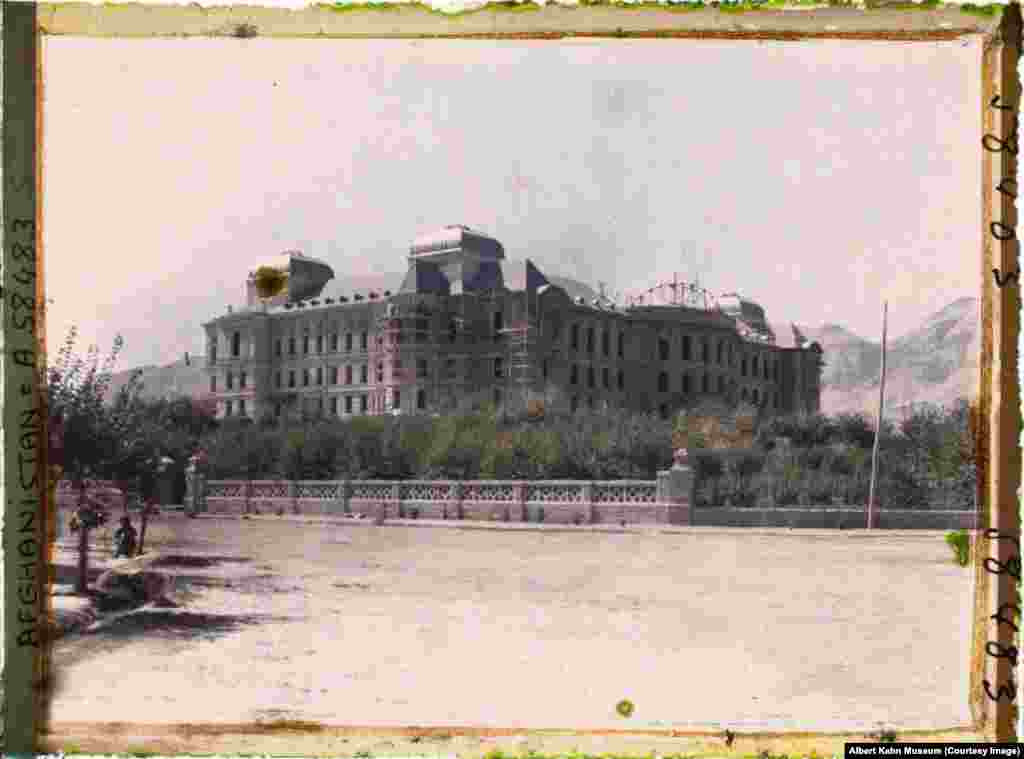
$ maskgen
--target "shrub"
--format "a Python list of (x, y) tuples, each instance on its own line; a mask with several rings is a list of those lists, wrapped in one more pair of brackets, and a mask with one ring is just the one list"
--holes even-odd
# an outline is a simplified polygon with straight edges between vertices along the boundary
[(970, 537), (966, 530), (960, 530), (947, 533), (945, 539), (946, 543), (950, 546), (954, 553), (954, 559), (960, 566), (965, 567), (969, 564), (970, 556)]

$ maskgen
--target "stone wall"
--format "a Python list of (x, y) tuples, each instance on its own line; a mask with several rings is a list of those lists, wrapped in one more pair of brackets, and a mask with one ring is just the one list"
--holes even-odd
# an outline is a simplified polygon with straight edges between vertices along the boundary
[(360, 514), (390, 518), (452, 519), (563, 524), (609, 524), (623, 521), (634, 524), (686, 524), (689, 520), (689, 481), (686, 475), (659, 473), (659, 481), (343, 481), (208, 481), (208, 512), (227, 515), (260, 514), (343, 515)]

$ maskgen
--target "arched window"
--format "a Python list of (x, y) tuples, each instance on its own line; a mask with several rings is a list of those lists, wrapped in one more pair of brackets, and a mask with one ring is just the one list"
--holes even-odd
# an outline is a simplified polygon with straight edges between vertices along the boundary
[(669, 341), (665, 338), (659, 338), (658, 343), (659, 354), (659, 358), (661, 361), (665, 361), (669, 360)]
[(241, 353), (241, 337), (240, 332), (235, 331), (232, 335), (232, 357), (240, 357)]
[(417, 409), (422, 410), (426, 408), (426, 390), (421, 389), (417, 391)]
[(668, 374), (665, 372), (660, 372), (658, 376), (658, 392), (668, 392)]

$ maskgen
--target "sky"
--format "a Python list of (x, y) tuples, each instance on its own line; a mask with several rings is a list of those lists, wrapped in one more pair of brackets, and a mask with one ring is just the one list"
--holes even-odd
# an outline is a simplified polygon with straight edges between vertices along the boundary
[(646, 288), (679, 272), (718, 292), (737, 291), (765, 307), (770, 322), (837, 323), (870, 340), (880, 339), (882, 302), (889, 301), (889, 334), (897, 338), (958, 297), (979, 295), (981, 283), (980, 47), (977, 40), (915, 44), (847, 41), (747, 42), (659, 40), (485, 41), (449, 40), (97, 39), (44, 37), (44, 241), (51, 352), (77, 324), (82, 349), (94, 342), (107, 351), (117, 333), (126, 338), (119, 368), (168, 363), (205, 348), (201, 324), (244, 300), (244, 277), (264, 259), (293, 248), (331, 263), (337, 278), (404, 272), (408, 245), (417, 234), (449, 224), (466, 224), (499, 238), (511, 259), (532, 258), (544, 271), (623, 291)]

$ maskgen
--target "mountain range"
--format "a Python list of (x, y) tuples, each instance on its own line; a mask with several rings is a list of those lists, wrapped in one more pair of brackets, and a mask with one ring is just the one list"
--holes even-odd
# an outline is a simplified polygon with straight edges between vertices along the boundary
[[(912, 404), (930, 403), (948, 406), (960, 398), (969, 398), (974, 395), (978, 380), (980, 345), (980, 306), (978, 298), (957, 299), (932, 315), (910, 333), (887, 341), (885, 406), (887, 416), (904, 413)], [(864, 413), (873, 416), (877, 411), (881, 362), (881, 343), (855, 334), (839, 324), (827, 324), (817, 328), (796, 324), (809, 341), (818, 341), (824, 352), (822, 411), (827, 414)], [(113, 391), (126, 382), (133, 371), (142, 370), (143, 397), (154, 398), (181, 394), (193, 397), (203, 396), (208, 391), (208, 380), (202, 368), (203, 356), (194, 356), (188, 366), (184, 359), (164, 366), (144, 366), (116, 373), (112, 382)], [(399, 288), (402, 274), (372, 275), (350, 280), (354, 291)], [(584, 296), (588, 301), (598, 296), (594, 290), (574, 280), (560, 277), (549, 277), (552, 283), (566, 288), (572, 297)], [(771, 324), (777, 336), (791, 334), (790, 323)]]

